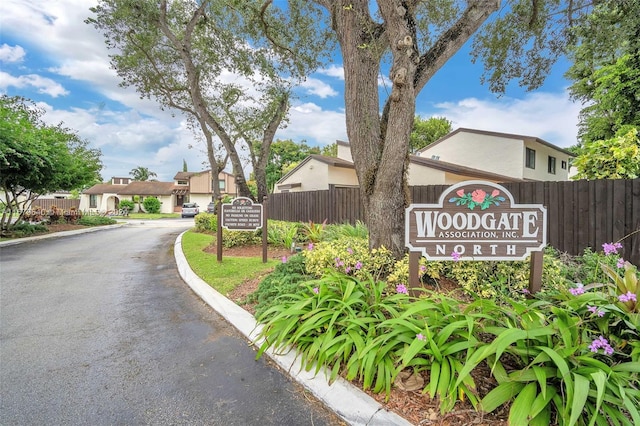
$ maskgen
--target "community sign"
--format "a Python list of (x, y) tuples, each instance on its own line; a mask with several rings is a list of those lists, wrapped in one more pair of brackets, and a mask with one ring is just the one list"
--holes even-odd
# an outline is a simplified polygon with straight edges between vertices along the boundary
[(235, 230), (250, 231), (260, 229), (263, 225), (263, 206), (260, 204), (254, 204), (251, 199), (244, 197), (239, 197), (234, 199), (229, 203), (222, 204), (221, 215), (222, 219), (221, 223), (223, 227), (229, 230)]
[(547, 209), (541, 204), (516, 204), (511, 193), (501, 185), (484, 181), (464, 181), (452, 186), (442, 193), (437, 204), (412, 204), (406, 209), (405, 220), (405, 242), (410, 251), (421, 252), (423, 256), (430, 260), (524, 260), (533, 252), (543, 250), (547, 243)]

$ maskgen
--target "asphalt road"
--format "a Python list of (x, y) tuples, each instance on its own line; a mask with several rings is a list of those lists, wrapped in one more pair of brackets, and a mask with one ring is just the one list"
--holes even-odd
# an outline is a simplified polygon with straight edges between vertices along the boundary
[(303, 392), (301, 388), (264, 358), (255, 362), (255, 352), (235, 330), (197, 297), (178, 276), (172, 251), (175, 237), (194, 221), (159, 222), (155, 225), (141, 222), (122, 228), (26, 243), (0, 248), (0, 425), (13, 425), (334, 425), (343, 423), (336, 416)]

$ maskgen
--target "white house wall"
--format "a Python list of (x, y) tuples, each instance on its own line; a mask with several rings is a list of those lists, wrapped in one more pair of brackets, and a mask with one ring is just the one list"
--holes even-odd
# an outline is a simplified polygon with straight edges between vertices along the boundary
[(283, 192), (278, 187), (283, 185), (301, 183), (301, 186), (295, 187), (288, 190), (291, 192), (320, 190), (328, 189), (329, 182), (328, 179), (328, 172), (329, 166), (322, 162), (312, 159), (311, 160), (298, 169), (298, 170), (286, 179), (276, 184), (274, 192)]
[[(537, 142), (530, 142), (526, 141), (525, 147), (535, 150), (535, 169), (524, 167), (523, 178), (528, 180), (551, 181), (564, 181), (569, 180), (569, 155)], [(556, 174), (549, 173), (548, 166), (549, 156), (556, 157)], [(525, 164), (526, 149), (523, 150), (522, 164)], [(565, 162), (566, 168), (562, 170), (562, 162)]]
[(411, 162), (408, 167), (407, 176), (408, 184), (409, 186), (428, 185), (436, 185), (445, 184), (445, 172), (420, 165)]
[(420, 157), (433, 158), (437, 156), (439, 160), (476, 169), (520, 179), (523, 175), (524, 161), (524, 141), (473, 133), (460, 132), (441, 142), (429, 147), (420, 153)]

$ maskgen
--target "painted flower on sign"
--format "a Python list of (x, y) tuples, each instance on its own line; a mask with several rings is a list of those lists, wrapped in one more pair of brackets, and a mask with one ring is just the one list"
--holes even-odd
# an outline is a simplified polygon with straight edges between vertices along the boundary
[(469, 193), (465, 193), (463, 189), (456, 191), (457, 197), (453, 197), (449, 199), (449, 202), (454, 203), (458, 206), (462, 205), (466, 205), (470, 210), (474, 210), (478, 205), (481, 210), (486, 210), (492, 205), (499, 206), (501, 202), (505, 201), (504, 197), (500, 195), (500, 190), (494, 189), (490, 194), (479, 188)]

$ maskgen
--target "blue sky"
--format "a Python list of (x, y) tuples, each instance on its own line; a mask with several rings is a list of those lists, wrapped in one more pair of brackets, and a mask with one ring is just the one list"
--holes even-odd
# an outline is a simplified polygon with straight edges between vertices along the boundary
[[(134, 90), (119, 87), (119, 78), (109, 66), (108, 52), (101, 35), (91, 26), (84, 23), (97, 0), (1, 0), (0, 5), (0, 93), (27, 97), (46, 110), (44, 120), (52, 124), (63, 122), (66, 127), (76, 130), (93, 147), (101, 149), (103, 165), (102, 176), (106, 181), (113, 176), (128, 176), (131, 169), (140, 166), (146, 167), (158, 174), (158, 180), (170, 181), (186, 160), (190, 171), (208, 169), (203, 145), (196, 140), (181, 116), (174, 116), (168, 111), (161, 111), (154, 101), (140, 99)], [(483, 65), (471, 63), (467, 45), (429, 82), (418, 97), (416, 111), (421, 117), (444, 116), (451, 120), (454, 128), (461, 127), (536, 136), (561, 147), (567, 147), (576, 143), (578, 116), (580, 105), (570, 101), (566, 89), (569, 83), (562, 76), (568, 64), (559, 62), (541, 89), (527, 94), (514, 83), (503, 97), (497, 97), (479, 82)], [(322, 146), (347, 138), (345, 129), (342, 66), (339, 60), (314, 74), (296, 90), (297, 96), (291, 108), (287, 127), (278, 131), (276, 137)]]

